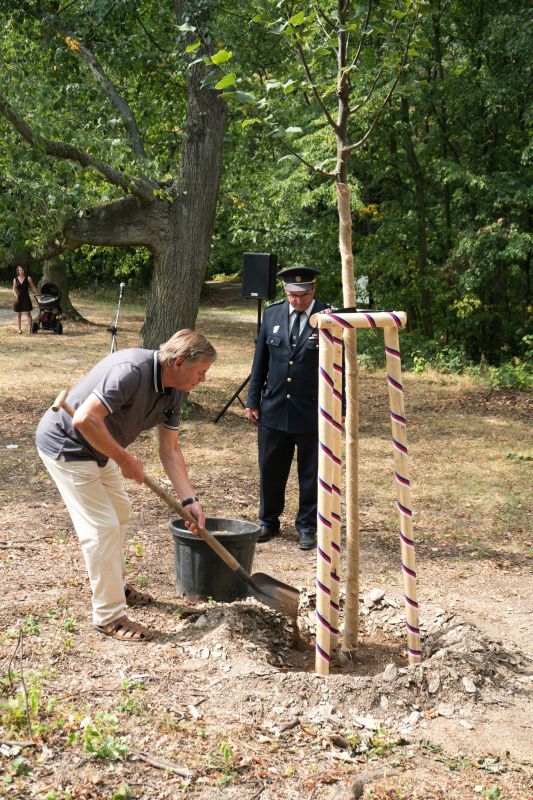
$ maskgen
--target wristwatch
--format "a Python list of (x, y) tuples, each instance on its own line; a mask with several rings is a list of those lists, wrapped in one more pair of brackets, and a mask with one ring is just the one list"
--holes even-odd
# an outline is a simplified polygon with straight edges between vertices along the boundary
[(181, 501), (181, 507), (185, 507), (191, 504), (198, 502), (198, 497), (194, 496), (191, 496)]

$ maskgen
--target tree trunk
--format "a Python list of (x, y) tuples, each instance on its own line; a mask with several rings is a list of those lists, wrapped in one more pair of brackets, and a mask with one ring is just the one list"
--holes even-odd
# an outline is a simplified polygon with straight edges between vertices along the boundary
[(403, 137), (406, 154), (415, 187), (417, 222), (417, 282), (420, 290), (421, 300), (420, 317), (423, 331), (426, 336), (433, 338), (433, 328), (431, 310), (431, 297), (428, 284), (427, 225), (427, 208), (425, 187), (426, 181), (413, 144), (410, 126), (409, 113), (409, 104), (405, 95), (401, 100), (401, 109), (404, 126), (404, 133)]
[[(341, 650), (348, 652), (356, 648), (358, 640), (359, 610), (360, 527), (359, 522), (358, 471), (358, 434), (359, 414), (357, 334), (355, 329), (344, 332), (344, 385), (346, 401), (345, 442), (346, 530), (346, 587), (345, 624)], [(339, 0), (338, 6), (339, 24), (337, 59), (337, 88), (338, 104), (336, 137), (337, 159), (337, 206), (339, 218), (339, 247), (341, 258), (343, 301), (345, 307), (356, 306), (356, 283), (354, 271), (350, 193), (347, 177), (348, 173), (346, 147), (348, 140), (348, 128), (350, 85), (346, 74), (348, 38), (345, 26), (349, 4)]]
[[(34, 133), (26, 122), (18, 116), (5, 100), (0, 98), (1, 112), (25, 140), (42, 156), (45, 152), (50, 156), (73, 161), (85, 168), (94, 167), (101, 177), (126, 193), (121, 199), (80, 211), (65, 223), (61, 235), (53, 237), (40, 257), (50, 259), (59, 253), (75, 249), (84, 244), (116, 247), (145, 246), (154, 254), (155, 266), (150, 289), (145, 322), (141, 332), (143, 343), (149, 347), (156, 347), (179, 329), (194, 326), (199, 303), (200, 291), (207, 266), (221, 172), (223, 139), (226, 127), (226, 105), (209, 81), (212, 75), (205, 62), (212, 41), (205, 41), (203, 48), (205, 59), (197, 59), (186, 66), (186, 111), (179, 165), (170, 179), (166, 174), (161, 183), (143, 176), (143, 147), (138, 129), (131, 114), (124, 121), (130, 134), (134, 133), (134, 152), (138, 158), (142, 177), (127, 176), (112, 166), (93, 158), (89, 153), (62, 142), (49, 140)], [(183, 31), (190, 19), (208, 30), (212, 4), (172, 0), (177, 26)], [(54, 272), (54, 282), (61, 286), (67, 312), (71, 310), (64, 273)], [(119, 114), (128, 109), (121, 98), (113, 94), (115, 106), (120, 99)], [(178, 44), (186, 61), (187, 44), (179, 37)], [(189, 45), (199, 36), (191, 33)], [(176, 91), (180, 91), (180, 81), (175, 80)]]
[(194, 328), (202, 285), (207, 267), (222, 165), (222, 147), (226, 124), (226, 105), (213, 89), (203, 88), (201, 84), (201, 72), (193, 72), (188, 81), (187, 120), (181, 158), (180, 178), (176, 183), (173, 192), (175, 198), (169, 212), (169, 238), (156, 244), (152, 249), (154, 253), (154, 268), (147, 305), (146, 318), (141, 332), (143, 347), (157, 347), (182, 327)]
[(154, 267), (145, 320), (141, 333), (143, 347), (156, 349), (178, 330), (185, 328), (194, 328), (198, 310), (200, 294), (206, 267), (211, 230), (202, 225), (200, 219), (196, 218), (195, 222), (184, 229), (180, 221), (177, 222), (173, 238), (154, 252)]
[[(438, 12), (433, 14), (433, 19), (435, 52), (438, 75), (442, 88), (445, 80), (442, 53), (440, 20), (442, 12), (440, 3), (438, 3)], [(452, 229), (451, 206), (451, 191), (448, 182), (444, 182), (443, 196), (445, 227), (446, 253), (446, 257), (449, 257), (452, 249)], [(448, 118), (446, 100), (443, 98), (440, 103), (440, 109), (441, 125), (443, 134), (442, 139), (442, 155), (445, 162), (448, 160)]]
[[(346, 565), (344, 633), (341, 648), (345, 652), (355, 651), (358, 643), (359, 617), (360, 528), (359, 511), (359, 476), (358, 472), (359, 454), (359, 406), (357, 340), (356, 329), (344, 331), (344, 387), (346, 400), (345, 449), (346, 476), (345, 481), (346, 507)], [(343, 301), (344, 307), (352, 307), (356, 305), (356, 298), (352, 240), (350, 185), (337, 183), (337, 201), (339, 217), (339, 242), (342, 266)]]

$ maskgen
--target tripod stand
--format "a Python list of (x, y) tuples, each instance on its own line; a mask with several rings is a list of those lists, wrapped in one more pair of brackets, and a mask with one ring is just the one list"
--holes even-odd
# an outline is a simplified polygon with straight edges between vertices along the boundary
[[(230, 398), (214, 420), (214, 423), (217, 423), (225, 413), (232, 403), (237, 399), (243, 408), (245, 407), (240, 397), (240, 394), (250, 380), (251, 374), (250, 372), (245, 380), (240, 385)], [(257, 317), (256, 342), (261, 325), (262, 307), (262, 299), (257, 299)]]
[(112, 337), (111, 342), (111, 348), (110, 353), (113, 353), (117, 348), (117, 341), (116, 337), (118, 332), (118, 322), (120, 310), (120, 306), (123, 295), (123, 292), (125, 287), (125, 283), (121, 282), (119, 288), (119, 296), (118, 303), (114, 319), (112, 323), (107, 330), (111, 333)]

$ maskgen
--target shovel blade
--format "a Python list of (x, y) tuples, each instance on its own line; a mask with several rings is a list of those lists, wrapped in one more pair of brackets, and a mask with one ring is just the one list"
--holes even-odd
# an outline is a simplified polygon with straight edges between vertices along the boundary
[(298, 590), (263, 573), (254, 573), (251, 577), (249, 584), (251, 593), (254, 597), (264, 604), (279, 612), (291, 617), (297, 618), (299, 605), (300, 594)]

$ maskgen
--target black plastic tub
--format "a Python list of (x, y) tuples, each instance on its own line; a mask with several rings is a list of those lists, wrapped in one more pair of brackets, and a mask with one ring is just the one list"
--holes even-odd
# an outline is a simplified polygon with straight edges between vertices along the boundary
[[(169, 529), (173, 537), (174, 543), (176, 586), (179, 594), (202, 598), (211, 598), (217, 601), (231, 601), (248, 596), (248, 587), (199, 536), (190, 533), (181, 519), (169, 523)], [(241, 520), (217, 518), (206, 518), (205, 528), (226, 548), (248, 573), (251, 572), (256, 542), (260, 532), (260, 525)]]

